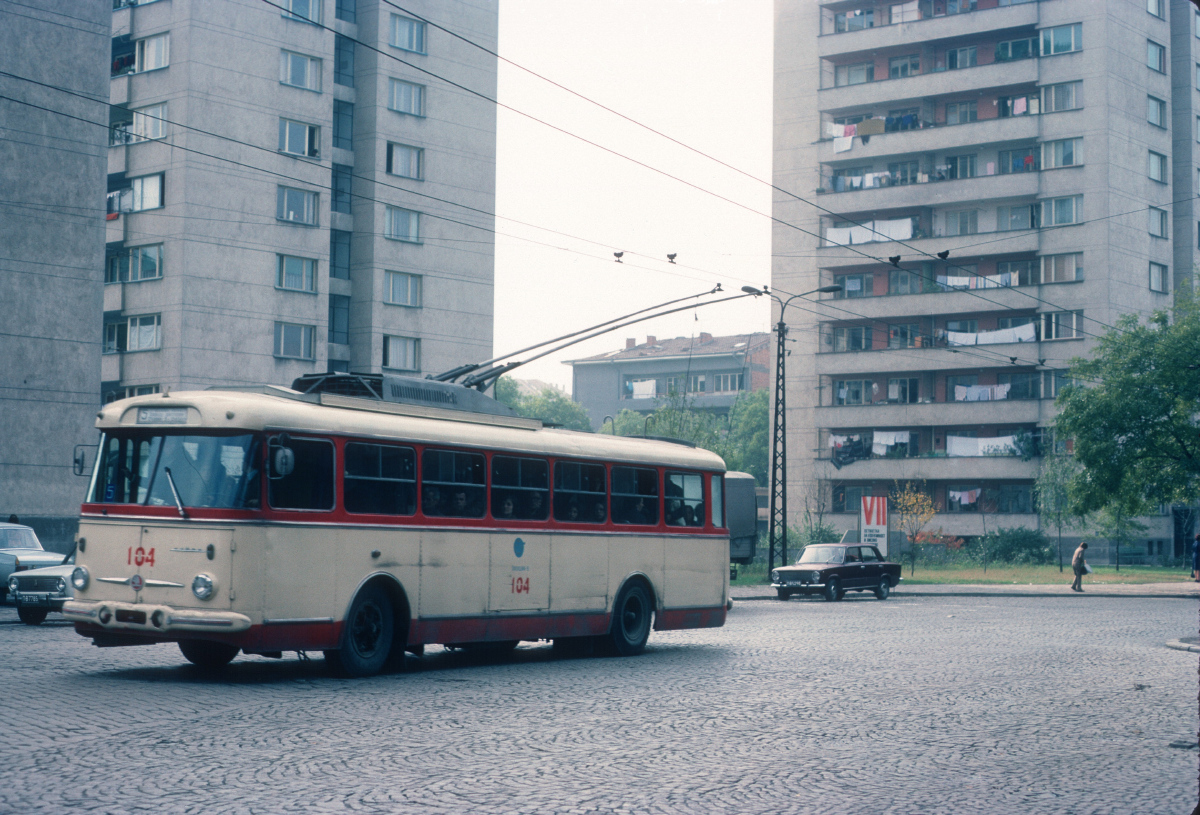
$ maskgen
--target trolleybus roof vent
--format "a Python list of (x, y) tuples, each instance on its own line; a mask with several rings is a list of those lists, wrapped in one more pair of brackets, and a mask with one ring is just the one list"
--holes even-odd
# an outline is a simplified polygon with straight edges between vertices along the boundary
[(501, 416), (515, 416), (514, 412), (505, 405), (475, 390), (462, 385), (419, 378), (382, 374), (358, 374), (333, 373), (304, 375), (292, 382), (292, 388), (303, 393), (325, 393), (378, 400), (387, 402)]

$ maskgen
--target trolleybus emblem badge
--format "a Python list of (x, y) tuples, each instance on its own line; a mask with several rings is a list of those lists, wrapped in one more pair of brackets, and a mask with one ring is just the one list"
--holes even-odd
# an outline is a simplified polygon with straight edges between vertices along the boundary
[(520, 538), (516, 538), (513, 547), (515, 555), (519, 558), (523, 556), (525, 546), (525, 542)]
[(135, 592), (140, 592), (144, 586), (144, 579), (140, 574), (136, 574), (130, 578), (130, 585)]

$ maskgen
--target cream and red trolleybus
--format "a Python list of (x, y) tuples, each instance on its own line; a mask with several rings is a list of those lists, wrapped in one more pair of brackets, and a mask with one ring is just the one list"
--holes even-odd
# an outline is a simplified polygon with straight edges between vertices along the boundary
[(512, 415), (505, 406), (463, 386), (409, 378), (340, 375), (298, 379), (293, 389), (273, 387), (172, 393), (121, 400), (104, 406), (96, 424), (103, 434), (79, 526), (74, 598), (62, 609), (79, 633), (101, 647), (176, 642), (187, 660), (205, 667), (222, 667), (240, 652), (273, 656), (289, 651), (322, 651), (335, 668), (348, 675), (369, 675), (427, 644), (503, 649), (525, 640), (592, 638), (623, 656), (641, 653), (651, 630), (723, 626), (728, 600), (729, 536), (724, 516), (723, 461), (711, 453), (675, 442), (566, 431)]

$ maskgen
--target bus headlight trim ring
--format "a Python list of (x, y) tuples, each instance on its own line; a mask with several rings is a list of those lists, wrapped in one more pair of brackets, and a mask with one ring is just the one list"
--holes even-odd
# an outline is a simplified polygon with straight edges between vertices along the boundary
[(213, 579), (207, 574), (202, 573), (195, 576), (192, 582), (192, 592), (199, 600), (208, 600), (212, 598), (215, 592), (215, 585)]

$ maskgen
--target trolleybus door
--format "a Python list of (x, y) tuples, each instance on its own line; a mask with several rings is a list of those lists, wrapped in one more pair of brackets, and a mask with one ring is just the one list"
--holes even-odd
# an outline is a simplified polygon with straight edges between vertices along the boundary
[(489, 611), (544, 610), (549, 607), (550, 587), (550, 535), (508, 532), (490, 535), (490, 578)]

